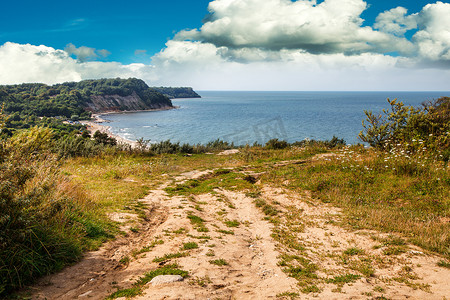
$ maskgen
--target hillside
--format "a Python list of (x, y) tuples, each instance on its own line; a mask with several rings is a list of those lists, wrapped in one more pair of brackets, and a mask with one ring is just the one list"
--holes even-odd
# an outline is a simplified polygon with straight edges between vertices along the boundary
[(195, 92), (192, 88), (188, 87), (153, 87), (155, 90), (170, 98), (170, 99), (183, 98), (201, 98), (201, 96)]
[(5, 103), (3, 112), (9, 116), (6, 124), (6, 128), (27, 128), (34, 125), (48, 125), (55, 122), (54, 118), (61, 119), (89, 119), (92, 113), (100, 113), (114, 111), (127, 111), (172, 108), (172, 103), (168, 96), (172, 98), (185, 97), (195, 97), (199, 96), (190, 88), (150, 88), (144, 81), (134, 78), (127, 79), (110, 79), (86, 80), (79, 82), (68, 82), (51, 86), (39, 83), (27, 84), (0, 86), (0, 103)]

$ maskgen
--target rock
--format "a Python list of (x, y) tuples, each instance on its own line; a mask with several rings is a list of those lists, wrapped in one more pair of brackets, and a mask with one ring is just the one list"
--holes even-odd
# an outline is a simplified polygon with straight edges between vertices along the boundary
[(160, 275), (155, 277), (149, 282), (153, 285), (153, 286), (170, 283), (181, 281), (183, 281), (183, 277), (179, 275)]
[(86, 297), (87, 296), (92, 293), (92, 290), (89, 291), (84, 293), (78, 296), (78, 298)]
[(224, 156), (229, 155), (236, 154), (240, 152), (238, 149), (230, 149), (232, 150), (227, 150), (223, 151), (216, 155), (226, 155)]

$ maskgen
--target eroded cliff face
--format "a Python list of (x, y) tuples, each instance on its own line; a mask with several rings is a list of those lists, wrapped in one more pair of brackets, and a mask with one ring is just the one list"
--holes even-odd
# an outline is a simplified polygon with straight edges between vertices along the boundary
[(170, 108), (171, 106), (165, 104), (159, 103), (148, 104), (143, 101), (134, 91), (130, 96), (110, 95), (90, 95), (91, 102), (86, 102), (86, 109), (94, 113), (100, 113), (116, 111), (133, 111), (155, 109)]

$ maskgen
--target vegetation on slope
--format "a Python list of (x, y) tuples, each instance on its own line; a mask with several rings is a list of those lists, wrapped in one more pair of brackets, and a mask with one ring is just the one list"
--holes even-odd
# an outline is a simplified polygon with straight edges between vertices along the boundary
[(171, 99), (180, 98), (201, 98), (201, 96), (196, 93), (192, 88), (188, 87), (154, 87), (152, 88)]
[[(10, 115), (4, 127), (11, 129), (28, 128), (37, 125), (51, 127), (63, 126), (61, 120), (70, 119), (74, 120), (85, 119), (89, 119), (91, 115), (93, 101), (98, 96), (114, 96), (125, 97), (133, 95), (137, 95), (143, 109), (159, 108), (164, 106), (171, 107), (172, 105), (170, 99), (153, 89), (149, 88), (144, 81), (134, 78), (128, 79), (112, 79), (86, 80), (78, 82), (69, 82), (50, 86), (43, 84), (25, 84), (4, 86), (0, 86), (0, 103), (4, 103), (4, 109), (3, 113)], [(115, 109), (121, 109), (120, 103), (116, 103)]]

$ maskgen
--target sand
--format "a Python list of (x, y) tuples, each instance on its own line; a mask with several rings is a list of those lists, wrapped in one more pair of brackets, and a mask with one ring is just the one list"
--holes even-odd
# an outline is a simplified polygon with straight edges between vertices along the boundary
[(99, 131), (108, 134), (108, 136), (116, 139), (118, 143), (126, 144), (131, 146), (132, 148), (136, 147), (136, 141), (129, 140), (122, 137), (111, 132), (111, 127), (106, 125), (109, 122), (102, 118), (102, 115), (94, 115), (92, 116), (93, 120), (89, 121), (80, 121), (81, 124), (86, 125), (92, 136), (96, 131)]

